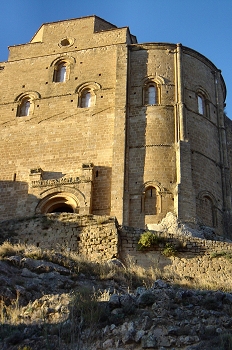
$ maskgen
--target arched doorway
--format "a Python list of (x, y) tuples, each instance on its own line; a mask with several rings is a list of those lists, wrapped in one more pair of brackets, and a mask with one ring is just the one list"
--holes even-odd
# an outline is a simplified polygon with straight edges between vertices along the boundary
[(53, 193), (43, 198), (38, 205), (35, 212), (44, 214), (53, 213), (63, 212), (72, 213), (79, 213), (79, 203), (77, 199), (73, 194), (69, 193)]
[(57, 203), (53, 205), (48, 209), (47, 213), (59, 213), (61, 212), (74, 213), (74, 210), (72, 206), (65, 203), (64, 203), (60, 202), (62, 203)]

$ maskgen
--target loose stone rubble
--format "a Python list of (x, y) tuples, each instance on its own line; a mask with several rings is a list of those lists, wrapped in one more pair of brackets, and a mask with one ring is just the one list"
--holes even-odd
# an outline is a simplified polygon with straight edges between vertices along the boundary
[[(67, 333), (74, 326), (70, 315), (71, 309), (72, 291), (77, 291), (85, 286), (94, 290), (107, 290), (109, 301), (99, 301), (99, 306), (104, 312), (104, 316), (97, 323), (86, 328), (76, 324), (75, 329), (79, 331), (78, 343), (75, 343), (76, 349), (90, 350), (97, 349), (115, 350), (138, 349), (180, 349), (187, 350), (228, 349), (221, 345), (232, 340), (232, 294), (227, 292), (192, 290), (175, 286), (163, 280), (157, 280), (149, 288), (141, 286), (132, 291), (128, 291), (126, 286), (121, 286), (112, 278), (107, 281), (100, 281), (93, 277), (88, 278), (83, 274), (77, 275), (72, 273), (69, 269), (54, 263), (15, 256), (11, 256), (5, 261), (0, 261), (1, 285), (0, 289), (1, 301), (6, 305), (10, 305), (18, 299), (18, 303), (22, 306), (18, 318), (23, 323), (9, 332), (8, 325), (8, 316), (3, 307), (1, 314), (2, 320), (1, 329), (0, 348), (3, 350), (34, 349), (46, 350), (49, 343), (49, 349), (60, 350), (70, 350), (74, 344), (60, 335), (65, 329)], [(8, 329), (4, 334), (4, 329)]]

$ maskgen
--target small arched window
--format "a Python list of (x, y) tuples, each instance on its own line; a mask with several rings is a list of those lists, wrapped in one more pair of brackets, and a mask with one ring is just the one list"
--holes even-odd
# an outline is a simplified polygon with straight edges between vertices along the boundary
[(17, 115), (19, 117), (25, 117), (31, 115), (33, 112), (34, 103), (30, 97), (27, 97), (23, 98), (18, 106)]
[(28, 98), (27, 98), (23, 100), (20, 106), (19, 116), (28, 116), (30, 115), (31, 103), (30, 99)]
[(94, 106), (96, 97), (93, 91), (89, 89), (86, 89), (82, 91), (80, 99), (80, 107), (84, 108), (88, 108)]
[(148, 103), (149, 105), (153, 105), (156, 104), (156, 87), (152, 85), (148, 87)]
[(78, 95), (78, 97), (77, 106), (81, 108), (89, 108), (95, 106), (98, 92), (101, 87), (98, 83), (94, 82), (85, 82), (87, 83), (81, 84), (78, 88), (77, 86), (76, 92)]
[(16, 97), (15, 101), (17, 104), (17, 109), (16, 116), (19, 117), (23, 117), (30, 116), (34, 114), (35, 101), (39, 99), (41, 97), (39, 93), (35, 91), (28, 91), (28, 92), (21, 94), (20, 95)]
[(205, 104), (204, 97), (200, 94), (197, 95), (198, 109), (198, 113), (202, 115), (204, 115), (205, 111)]
[(145, 190), (144, 204), (144, 214), (147, 215), (156, 215), (157, 213), (157, 197), (156, 188), (154, 187), (150, 187)]
[(65, 82), (67, 80), (69, 71), (69, 67), (67, 63), (68, 62), (62, 62), (55, 66), (53, 81), (56, 82)]
[(205, 116), (205, 117), (209, 118), (209, 101), (206, 97), (206, 96), (203, 92), (199, 91), (198, 93), (197, 91), (197, 112), (201, 115)]
[(143, 97), (144, 95), (144, 105), (156, 105), (160, 103), (159, 93), (159, 89), (157, 85), (157, 84), (152, 82), (145, 85), (144, 90)]
[(210, 192), (206, 191), (203, 191), (198, 194), (197, 199), (198, 199), (197, 206), (197, 215), (202, 223), (203, 225), (211, 227), (217, 227), (217, 202), (215, 198)]
[(204, 225), (211, 227), (214, 227), (215, 225), (215, 219), (214, 212), (215, 212), (214, 208), (213, 203), (210, 197), (206, 196), (204, 196), (201, 200), (200, 207), (201, 205), (200, 212), (200, 217)]

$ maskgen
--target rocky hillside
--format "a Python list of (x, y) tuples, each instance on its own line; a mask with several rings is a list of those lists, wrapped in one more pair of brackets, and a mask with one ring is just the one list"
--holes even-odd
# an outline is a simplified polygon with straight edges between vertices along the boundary
[(165, 349), (205, 350), (210, 349), (232, 349), (232, 294), (228, 291), (217, 291), (197, 289), (191, 289), (191, 280), (188, 288), (177, 286), (170, 276), (169, 280), (162, 279), (162, 273), (157, 271), (153, 275), (134, 266), (125, 267), (116, 258), (104, 264), (91, 263), (87, 261), (80, 260), (73, 254), (65, 254), (53, 251), (43, 252), (34, 247), (27, 248), (19, 245), (15, 246), (5, 243), (0, 248), (0, 284), (1, 306), (0, 349), (5, 350), (65, 350), (78, 349), (87, 350), (106, 349), (110, 350)]

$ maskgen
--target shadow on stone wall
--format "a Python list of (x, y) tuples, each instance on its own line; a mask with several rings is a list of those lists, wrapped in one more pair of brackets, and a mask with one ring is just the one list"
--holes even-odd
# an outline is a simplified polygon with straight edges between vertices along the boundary
[(29, 186), (27, 182), (17, 181), (0, 181), (0, 190), (1, 194), (0, 199), (0, 221), (9, 219), (14, 218), (20, 218), (28, 216), (33, 215), (35, 211), (35, 208), (38, 202), (38, 198), (33, 195), (28, 193)]
[(111, 189), (112, 173), (112, 169), (111, 167), (101, 166), (94, 166), (93, 186), (92, 193), (92, 213), (95, 215), (110, 215), (111, 209)]
[(55, 172), (47, 171), (43, 171), (43, 180), (54, 179), (59, 179), (65, 176), (67, 174), (65, 174), (61, 172)]

